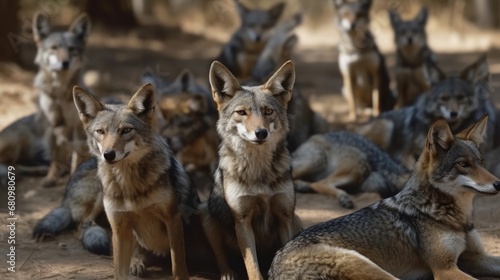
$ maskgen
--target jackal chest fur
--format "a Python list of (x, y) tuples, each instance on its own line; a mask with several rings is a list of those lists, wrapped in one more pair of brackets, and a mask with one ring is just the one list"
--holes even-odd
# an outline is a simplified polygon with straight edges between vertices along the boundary
[(224, 197), (228, 205), (234, 214), (236, 219), (243, 218), (246, 213), (253, 213), (254, 220), (259, 219), (262, 223), (262, 232), (268, 233), (270, 229), (268, 224), (277, 216), (285, 213), (289, 215), (293, 215), (295, 204), (295, 198), (289, 163), (290, 157), (286, 151), (278, 162), (262, 160), (266, 157), (262, 154), (252, 154), (249, 150), (244, 158), (238, 159), (230, 157), (221, 158), (219, 167), (224, 171), (217, 176), (215, 180), (221, 184), (224, 190)]
[[(164, 174), (160, 173), (146, 174), (142, 180), (138, 180), (133, 176), (141, 176), (131, 168), (124, 172), (117, 167), (107, 165), (99, 167), (99, 172), (103, 185), (103, 202), (105, 210), (108, 216), (113, 212), (120, 212), (121, 215), (125, 215), (132, 228), (137, 241), (142, 247), (155, 253), (155, 254), (162, 255), (169, 252), (169, 241), (165, 222), (168, 218), (171, 211), (170, 207), (174, 205), (174, 196), (172, 188), (167, 186), (162, 179)], [(141, 181), (141, 185), (136, 183)]]
[(351, 80), (351, 84), (353, 92), (357, 98), (363, 100), (371, 98), (371, 95), (375, 85), (374, 86), (373, 74), (377, 73), (380, 65), (380, 55), (375, 51), (371, 51), (366, 53), (339, 53), (339, 67), (343, 76), (348, 76)]

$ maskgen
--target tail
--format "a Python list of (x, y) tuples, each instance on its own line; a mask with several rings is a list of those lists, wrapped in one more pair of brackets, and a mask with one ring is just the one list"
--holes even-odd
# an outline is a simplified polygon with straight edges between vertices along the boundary
[(71, 216), (69, 209), (62, 207), (53, 210), (47, 215), (38, 222), (33, 231), (32, 237), (38, 240), (45, 236), (55, 236), (68, 229), (72, 227), (74, 223)]
[(98, 225), (93, 225), (84, 230), (82, 234), (81, 241), (84, 248), (88, 251), (95, 254), (100, 255), (105, 255), (107, 256), (111, 255), (111, 251), (110, 240), (108, 232), (102, 227)]
[(370, 279), (381, 280), (395, 280), (398, 279), (382, 269), (370, 260), (355, 251), (342, 248), (334, 247), (323, 244), (317, 244), (293, 249), (285, 253), (279, 252), (276, 256), (269, 272), (269, 279), (274, 280), (297, 279), (331, 279), (358, 280), (367, 279), (368, 275)]

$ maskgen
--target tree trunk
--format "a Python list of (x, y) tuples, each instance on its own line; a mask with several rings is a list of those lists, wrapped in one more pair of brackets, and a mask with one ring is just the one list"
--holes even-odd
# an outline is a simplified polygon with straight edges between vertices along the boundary
[(0, 61), (5, 62), (18, 62), (18, 54), (20, 50), (19, 46), (22, 41), (22, 37), (20, 33), (18, 16), (19, 6), (18, 1), (0, 1)]

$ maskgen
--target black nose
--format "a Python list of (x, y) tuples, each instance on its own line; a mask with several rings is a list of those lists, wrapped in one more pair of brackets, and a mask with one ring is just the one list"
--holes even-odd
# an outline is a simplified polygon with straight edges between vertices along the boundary
[(499, 191), (500, 191), (500, 181), (496, 181), (493, 185), (496, 190)]
[(66, 70), (69, 68), (69, 61), (63, 61), (62, 63), (62, 67), (65, 71)]
[(450, 112), (450, 116), (453, 118), (457, 117), (458, 115), (458, 113), (456, 112)]
[(104, 153), (104, 157), (106, 161), (110, 162), (114, 160), (116, 156), (116, 155), (115, 151), (108, 151)]
[(410, 37), (408, 39), (408, 44), (412, 44), (413, 43), (413, 39), (414, 38)]
[(268, 134), (267, 130), (265, 129), (257, 129), (255, 133), (257, 138), (260, 140), (263, 140), (267, 138)]
[(355, 29), (356, 28), (356, 24), (357, 23), (353, 22), (350, 27), (350, 29), (351, 31)]
[(261, 35), (256, 35), (255, 41), (256, 40), (258, 42), (260, 42), (262, 38), (261, 39)]

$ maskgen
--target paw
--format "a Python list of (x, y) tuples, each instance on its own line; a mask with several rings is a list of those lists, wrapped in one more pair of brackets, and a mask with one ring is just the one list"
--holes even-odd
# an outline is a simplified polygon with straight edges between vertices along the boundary
[(221, 274), (221, 276), (220, 280), (235, 280), (237, 279), (237, 275), (233, 272), (231, 271), (229, 272), (225, 272)]
[(303, 193), (315, 193), (315, 191), (311, 188), (309, 183), (304, 181), (299, 180), (295, 180), (294, 183), (294, 188), (296, 192)]
[(349, 196), (350, 195), (345, 194), (341, 194), (338, 199), (341, 206), (348, 209), (352, 209), (354, 208), (354, 204)]
[(141, 278), (145, 276), (147, 270), (144, 264), (142, 263), (135, 263), (131, 265), (130, 269), (130, 273), (132, 276)]

